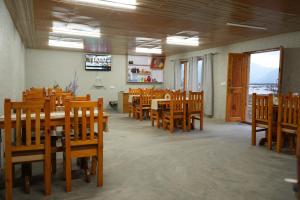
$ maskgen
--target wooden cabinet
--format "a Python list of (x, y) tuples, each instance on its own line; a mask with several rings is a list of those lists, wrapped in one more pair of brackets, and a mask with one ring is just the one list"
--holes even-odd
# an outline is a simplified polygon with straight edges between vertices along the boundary
[(118, 95), (118, 112), (123, 113), (128, 113), (129, 111), (129, 102), (128, 104), (129, 93), (125, 92), (119, 92)]

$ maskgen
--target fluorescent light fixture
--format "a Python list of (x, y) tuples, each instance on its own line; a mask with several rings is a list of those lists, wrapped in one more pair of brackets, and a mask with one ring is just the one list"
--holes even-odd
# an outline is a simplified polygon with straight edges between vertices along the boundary
[(99, 28), (93, 28), (89, 26), (80, 24), (71, 23), (57, 22), (53, 22), (52, 27), (52, 33), (55, 34), (71, 35), (89, 37), (94, 37), (98, 38), (101, 36)]
[(256, 29), (263, 30), (267, 30), (267, 28), (265, 27), (254, 26), (241, 24), (232, 23), (228, 23), (225, 25), (230, 26), (232, 26), (244, 28)]
[(179, 45), (190, 46), (199, 46), (199, 37), (194, 37), (178, 36), (168, 36), (167, 39), (167, 44)]
[(162, 53), (162, 49), (158, 48), (148, 48), (136, 47), (136, 52), (139, 53), (145, 53), (156, 54), (160, 54)]
[(128, 9), (132, 9), (132, 10), (136, 9), (136, 4), (137, 6), (136, 0), (74, 0), (71, 2), (76, 2), (84, 4), (89, 4), (103, 6), (114, 7)]
[(54, 47), (72, 48), (77, 49), (83, 49), (84, 47), (83, 40), (78, 39), (66, 38), (49, 38), (48, 45)]

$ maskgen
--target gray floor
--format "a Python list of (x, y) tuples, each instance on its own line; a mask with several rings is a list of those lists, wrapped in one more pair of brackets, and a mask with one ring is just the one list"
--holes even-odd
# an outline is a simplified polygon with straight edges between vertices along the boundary
[(172, 135), (165, 131), (149, 126), (150, 121), (137, 121), (120, 114), (112, 114), (110, 122), (110, 132), (105, 135), (104, 170), (104, 186), (100, 188), (95, 187), (95, 177), (89, 185), (80, 179), (72, 181), (72, 193), (64, 193), (64, 181), (57, 177), (53, 182), (52, 196), (45, 198), (42, 193), (44, 184), (33, 185), (31, 195), (24, 194), (20, 188), (14, 188), (14, 199), (66, 199), (70, 200), (85, 199), (107, 199), (118, 200), (122, 199), (135, 200), (172, 200), (176, 199), (189, 200), (193, 199), (202, 200), (226, 200), (243, 199), (256, 200), (261, 199), (280, 200), (295, 199), (291, 185), (284, 182), (284, 178), (295, 178), (296, 161), (294, 156), (270, 152), (264, 147), (254, 147), (250, 145), (250, 125), (226, 124), (219, 121), (205, 120), (205, 131), (199, 132), (198, 130), (186, 133), (177, 131)]

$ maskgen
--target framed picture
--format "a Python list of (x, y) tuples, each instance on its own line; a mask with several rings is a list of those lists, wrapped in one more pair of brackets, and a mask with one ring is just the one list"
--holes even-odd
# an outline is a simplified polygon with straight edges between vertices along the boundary
[(156, 56), (158, 57), (152, 57), (151, 65), (151, 69), (156, 69), (160, 70), (164, 69), (165, 61), (165, 57), (160, 57)]

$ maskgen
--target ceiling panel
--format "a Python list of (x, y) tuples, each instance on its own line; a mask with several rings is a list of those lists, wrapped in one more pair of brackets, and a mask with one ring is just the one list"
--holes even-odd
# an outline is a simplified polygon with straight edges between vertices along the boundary
[[(67, 3), (63, 0), (5, 0), (14, 22), (26, 47), (30, 48), (47, 49), (49, 34), (53, 21), (60, 21), (74, 23), (84, 24), (95, 27), (100, 27), (101, 31), (101, 38), (96, 39), (92, 38), (84, 38), (85, 47), (84, 51), (89, 52), (120, 54), (133, 54), (136, 46), (136, 37), (141, 37), (161, 39), (164, 54), (169, 55), (219, 46), (241, 41), (288, 32), (300, 31), (300, 1), (290, 0), (267, 0), (263, 1), (259, 0), (196, 0), (192, 1), (188, 0), (137, 0), (138, 4), (137, 9), (133, 10), (124, 10), (90, 6), (71, 3)], [(166, 44), (165, 40), (168, 35), (173, 35), (182, 31), (197, 31), (200, 38), (200, 43), (199, 47), (191, 47), (177, 46)], [(266, 27), (268, 30), (261, 30), (226, 26), (228, 22), (255, 26)]]

